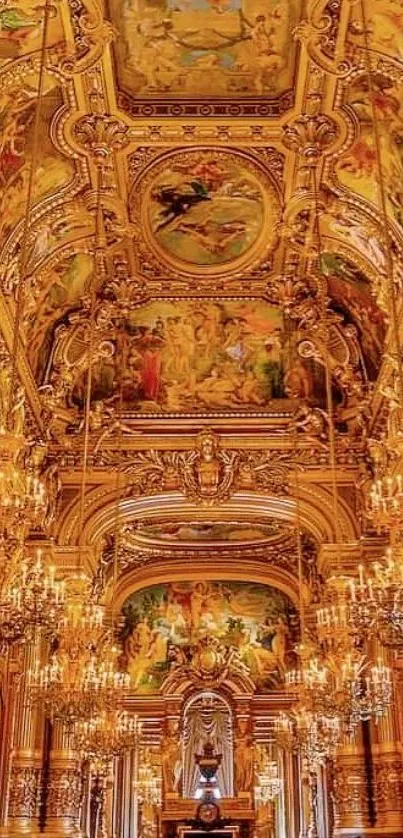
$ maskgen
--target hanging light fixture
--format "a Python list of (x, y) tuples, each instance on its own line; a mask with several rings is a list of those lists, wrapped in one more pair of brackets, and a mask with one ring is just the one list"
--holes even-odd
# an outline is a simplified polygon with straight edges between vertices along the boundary
[(153, 761), (151, 751), (145, 748), (141, 750), (139, 762), (138, 775), (136, 782), (136, 790), (138, 799), (140, 803), (147, 804), (151, 806), (160, 806), (162, 797), (162, 783), (161, 772)]
[(272, 748), (272, 743), (267, 747), (259, 746), (257, 750), (259, 751), (259, 760), (255, 767), (255, 780), (254, 795), (255, 805), (257, 808), (275, 800), (281, 792), (283, 787), (283, 781), (280, 777), (279, 772), (279, 765), (277, 760), (273, 759)]
[(396, 648), (403, 646), (403, 545), (395, 545), (394, 550), (389, 546), (382, 561), (372, 563), (369, 573), (365, 573), (363, 567), (359, 566), (359, 580), (350, 580), (351, 590), (351, 619), (362, 633), (370, 637), (378, 637), (385, 646)]
[(90, 599), (90, 580), (82, 574), (74, 578), (74, 595), (68, 595), (66, 609), (57, 642), (57, 646), (48, 664), (42, 665), (38, 662), (29, 675), (30, 694), (32, 700), (42, 703), (50, 717), (62, 721), (68, 728), (82, 719), (88, 719), (104, 711), (120, 707), (127, 695), (130, 684), (130, 676), (119, 669), (119, 650), (114, 646), (111, 632), (106, 630), (104, 622), (104, 609)]
[(76, 723), (73, 733), (74, 746), (84, 760), (88, 760), (96, 770), (102, 769), (108, 766), (110, 760), (138, 746), (140, 728), (137, 717), (125, 711), (111, 709), (92, 716), (88, 720), (82, 719)]
[[(59, 720), (70, 729), (81, 719), (87, 720), (119, 708), (126, 697), (130, 682), (130, 676), (119, 668), (119, 651), (114, 645), (113, 629), (107, 630), (105, 624), (105, 608), (95, 601), (90, 580), (81, 570), (81, 546), (79, 552), (79, 571), (66, 582), (66, 609), (57, 642), (49, 663), (42, 665), (38, 662), (29, 674), (30, 694), (32, 700), (42, 703), (50, 717)], [(83, 530), (86, 493), (92, 383), (92, 371), (94, 356), (94, 341), (96, 292), (94, 278), (99, 275), (94, 271), (91, 292), (88, 371), (84, 411), (83, 467), (80, 497), (79, 532)], [(104, 238), (101, 200), (102, 188), (102, 166), (98, 167), (97, 201), (95, 235), (95, 249), (97, 270), (101, 270), (100, 260), (104, 259), (102, 245)]]
[(64, 582), (55, 580), (55, 567), (43, 560), (43, 550), (37, 549), (34, 553), (24, 559), (18, 564), (0, 603), (0, 648), (11, 644), (22, 639), (32, 639), (38, 629), (45, 637), (52, 638), (57, 633), (64, 619), (65, 597), (65, 589)]
[(275, 731), (276, 739), (280, 747), (300, 754), (308, 763), (310, 768), (314, 769), (334, 757), (343, 740), (343, 729), (340, 717), (336, 715), (319, 714), (300, 704), (288, 713), (281, 713), (275, 721)]
[[(342, 573), (340, 559), (342, 536), (339, 520), (339, 505), (336, 466), (335, 430), (330, 359), (329, 355), (327, 319), (327, 290), (324, 277), (320, 274), (317, 278), (323, 317), (322, 332), (323, 356), (329, 435), (329, 447), (332, 484), (332, 499), (337, 551), (337, 570), (326, 582), (321, 601), (317, 611), (317, 626), (318, 636), (324, 655), (324, 664), (330, 673), (328, 689), (325, 693), (324, 710), (334, 717), (338, 716), (347, 735), (352, 735), (360, 719), (368, 717), (368, 713), (376, 719), (388, 710), (393, 695), (387, 686), (391, 681), (391, 673), (377, 663), (371, 664), (362, 652), (364, 636), (364, 623), (371, 624), (375, 619), (371, 600), (364, 608), (364, 591)], [(312, 168), (314, 204), (314, 216), (319, 264), (323, 262), (316, 171)], [(360, 582), (364, 585), (363, 571), (360, 575)]]

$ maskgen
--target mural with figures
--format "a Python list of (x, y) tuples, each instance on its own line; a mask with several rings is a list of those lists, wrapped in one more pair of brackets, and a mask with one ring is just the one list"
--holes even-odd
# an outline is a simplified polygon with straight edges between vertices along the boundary
[(245, 95), (275, 95), (292, 86), (296, 46), (291, 34), (300, 14), (301, 0), (202, 0), (110, 0), (111, 18), (121, 37), (115, 42), (118, 75), (121, 87), (138, 96), (213, 97)]
[(207, 544), (217, 542), (236, 543), (240, 542), (255, 543), (263, 542), (278, 535), (281, 528), (277, 522), (251, 524), (236, 522), (190, 522), (168, 522), (143, 525), (140, 521), (134, 531), (137, 538), (159, 542), (170, 542), (200, 544)]
[[(237, 411), (250, 407), (264, 409), (274, 400), (283, 397), (283, 358), (284, 348), (282, 315), (278, 310), (265, 303), (227, 301), (223, 304), (207, 301), (196, 306), (190, 301), (157, 301), (129, 313), (122, 327), (113, 354), (98, 363), (93, 372), (93, 399), (115, 402), (119, 390), (122, 367), (124, 371), (123, 390), (123, 405), (142, 411), (210, 411), (226, 409)], [(85, 376), (78, 378), (73, 395), (76, 402), (82, 405), (85, 389)]]
[(206, 266), (228, 262), (240, 257), (254, 244), (262, 230), (265, 212), (264, 191), (257, 175), (242, 167), (240, 160), (227, 156), (217, 161), (201, 152), (186, 161), (178, 157), (165, 166), (153, 184), (150, 193), (148, 219), (153, 237), (161, 248), (173, 257), (198, 266)]
[[(37, 79), (31, 78), (29, 87), (5, 90), (0, 96), (0, 123), (2, 127), (0, 142), (0, 242), (5, 239), (18, 221), (22, 218), (25, 208), (32, 149)], [(34, 176), (33, 193), (35, 202), (49, 194), (56, 192), (70, 181), (74, 174), (74, 166), (72, 161), (55, 150), (49, 135), (49, 123), (58, 108), (63, 104), (60, 88), (48, 85), (42, 100), (40, 114), (40, 139), (38, 158)], [(29, 267), (34, 267), (31, 260)]]
[(123, 607), (124, 625), (122, 637), (126, 665), (133, 678), (134, 689), (141, 693), (156, 693), (172, 669), (187, 662), (191, 664), (201, 641), (206, 637), (216, 639), (221, 647), (233, 651), (260, 691), (270, 690), (281, 682), (296, 638), (297, 626), (296, 612), (287, 597), (276, 589), (264, 585), (239, 582), (221, 582), (194, 581), (187, 583), (174, 583), (155, 585), (132, 595)]
[[(385, 0), (375, 3), (371, 0), (365, 0), (365, 13), (367, 21), (368, 36), (370, 48), (376, 52), (401, 61), (403, 57), (403, 41), (402, 37), (403, 25), (403, 9), (401, 0)], [(363, 24), (361, 3), (352, 4), (352, 15), (353, 19), (349, 29), (349, 41), (362, 46), (363, 42), (362, 30)]]
[[(373, 121), (373, 104), (367, 79), (363, 76), (348, 88), (346, 103), (353, 111), (359, 123), (359, 134), (349, 151), (341, 157), (336, 168), (337, 174), (341, 183), (379, 207), (381, 206), (380, 185), (378, 170), (378, 159)], [(403, 132), (402, 123), (403, 115), (401, 86), (394, 85), (387, 79), (378, 75), (373, 81), (374, 99), (382, 160), (382, 175), (385, 186), (387, 209), (398, 224), (403, 228)]]

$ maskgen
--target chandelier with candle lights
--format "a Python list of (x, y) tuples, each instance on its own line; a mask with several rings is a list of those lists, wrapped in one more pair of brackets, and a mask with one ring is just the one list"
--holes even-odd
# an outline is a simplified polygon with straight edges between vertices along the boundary
[(130, 687), (130, 676), (119, 669), (119, 650), (114, 646), (111, 634), (105, 627), (105, 616), (103, 607), (93, 601), (90, 594), (90, 580), (82, 573), (70, 579), (67, 594), (66, 608), (57, 642), (57, 646), (48, 663), (42, 666), (38, 660), (29, 674), (29, 685), (31, 700), (42, 703), (50, 718), (58, 719), (71, 728), (79, 719), (88, 719), (104, 711), (120, 707)]
[(254, 793), (255, 805), (258, 807), (272, 801), (279, 796), (283, 786), (283, 782), (279, 775), (279, 765), (277, 760), (273, 759), (271, 744), (267, 747), (261, 746), (257, 746), (256, 750), (259, 758), (256, 762), (255, 767), (255, 782)]
[(150, 749), (142, 749), (139, 755), (139, 764), (137, 780), (135, 782), (135, 786), (139, 802), (144, 803), (150, 806), (160, 806), (162, 797), (162, 780), (160, 767), (156, 764), (152, 757), (152, 753)]
[(28, 523), (35, 524), (41, 523), (47, 507), (47, 500), (45, 486), (39, 475), (32, 469), (27, 469), (24, 464), (24, 455), (26, 451), (26, 441), (21, 435), (1, 428), (0, 433), (0, 529), (12, 536), (19, 525)]
[(328, 581), (321, 604), (317, 611), (317, 634), (323, 653), (325, 667), (329, 674), (327, 689), (323, 692), (324, 708), (340, 717), (348, 734), (353, 734), (360, 721), (371, 718), (378, 719), (387, 712), (392, 700), (392, 677), (391, 670), (379, 661), (372, 664), (362, 652), (363, 638), (376, 624), (374, 584), (367, 582), (362, 566), (360, 566), (358, 581), (341, 575), (332, 577)]
[(394, 548), (388, 547), (382, 561), (374, 562), (366, 573), (361, 565), (359, 569), (359, 579), (351, 582), (352, 597), (352, 619), (357, 627), (362, 633), (379, 638), (383, 645), (393, 648), (399, 648), (403, 646), (403, 552), (402, 545), (395, 543)]
[(80, 719), (75, 725), (73, 733), (74, 745), (84, 760), (88, 760), (97, 772), (106, 769), (111, 759), (119, 756), (135, 747), (138, 739), (138, 726), (136, 717), (124, 711), (112, 708), (101, 711), (98, 715), (94, 715), (87, 719)]
[(344, 733), (340, 717), (315, 712), (300, 701), (292, 710), (287, 713), (281, 712), (275, 721), (275, 734), (278, 745), (287, 750), (300, 753), (308, 763), (312, 767), (325, 763), (327, 759), (333, 758), (338, 748), (342, 743)]
[(32, 639), (36, 631), (40, 630), (43, 635), (49, 638), (54, 637), (64, 620), (65, 598), (65, 589), (64, 582), (55, 580), (55, 568), (44, 559), (42, 549), (37, 549), (34, 553), (26, 556), (16, 564), (14, 572), (2, 595), (0, 603), (0, 647), (4, 648), (8, 645), (23, 639)]
[(48, 715), (53, 719), (59, 720), (69, 728), (82, 719), (89, 719), (96, 715), (120, 706), (128, 694), (130, 683), (130, 675), (120, 671), (117, 665), (117, 649), (103, 650), (102, 661), (88, 650), (76, 658), (70, 658), (61, 645), (48, 664), (41, 666), (38, 661), (29, 674), (29, 684), (31, 699), (41, 703)]

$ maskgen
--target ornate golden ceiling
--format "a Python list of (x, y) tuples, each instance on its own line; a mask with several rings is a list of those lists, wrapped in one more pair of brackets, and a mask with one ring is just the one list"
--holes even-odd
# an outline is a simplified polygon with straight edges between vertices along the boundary
[[(108, 5), (60, 2), (51, 7), (40, 118), (40, 152), (36, 167), (25, 283), (24, 326), (28, 360), (37, 384), (51, 394), (61, 414), (77, 422), (84, 373), (89, 281), (93, 267), (96, 153), (107, 154), (103, 188), (103, 214), (109, 274), (97, 286), (98, 369), (95, 378), (95, 397), (113, 405), (116, 358), (127, 352), (132, 380), (125, 393), (125, 407), (140, 414), (273, 413), (274, 402), (290, 394), (311, 396), (320, 383), (314, 361), (315, 345), (302, 347), (311, 356), (309, 375), (298, 368), (281, 382), (275, 368), (284, 343), (284, 310), (291, 319), (296, 343), (310, 328), (315, 296), (305, 279), (312, 253), (315, 200), (320, 221), (321, 263), (331, 297), (333, 361), (340, 401), (346, 402), (346, 389), (377, 377), (385, 334), (383, 280), (387, 261), (380, 209), (376, 139), (378, 133), (394, 254), (401, 253), (402, 221), (400, 185), (402, 168), (400, 3), (390, 0), (363, 8), (368, 30), (365, 36), (361, 2), (300, 2), (245, 0), (170, 0), (166, 2), (113, 1)], [(2, 141), (0, 173), (2, 183), (1, 280), (5, 303), (12, 309), (21, 241), (34, 128), (43, 10), (22, 0), (18, 6), (1, 9)], [(237, 377), (230, 368), (241, 335), (254, 359), (249, 377)], [(171, 358), (164, 360), (164, 386), (151, 367), (144, 375), (144, 351), (156, 355), (171, 342)], [(272, 364), (271, 386), (261, 380), (263, 364)], [(182, 343), (189, 348), (176, 366), (175, 354)], [(197, 352), (196, 382), (188, 374)]]
[[(395, 283), (400, 285), (403, 230), (402, 12), (400, 0), (307, 0), (110, 0), (109, 5), (87, 0), (51, 2), (42, 93), (38, 112), (43, 8), (24, 0), (0, 8), (1, 139), (0, 164), (1, 194), (0, 241), (1, 322), (5, 341), (11, 346), (36, 120), (40, 131), (23, 278), (23, 339), (18, 368), (26, 389), (33, 422), (51, 429), (50, 446), (63, 472), (65, 518), (59, 522), (60, 539), (67, 544), (77, 520), (74, 490), (80, 461), (86, 376), (92, 366), (90, 466), (97, 471), (87, 505), (98, 522), (97, 537), (112, 527), (110, 511), (102, 522), (101, 506), (114, 496), (115, 469), (122, 462), (131, 498), (171, 491), (192, 502), (228, 507), (225, 515), (214, 514), (204, 525), (213, 528), (230, 519), (241, 528), (245, 520), (229, 510), (235, 493), (286, 494), (296, 461), (307, 470), (328, 465), (323, 332), (324, 312), (339, 441), (337, 454), (345, 472), (345, 529), (352, 533), (354, 454), (381, 403), (378, 379), (387, 333), (385, 286), (392, 257)], [(329, 499), (325, 489), (313, 502), (318, 514), (302, 510), (309, 536), (329, 539)], [(175, 502), (162, 519), (183, 527), (190, 516)], [(193, 435), (206, 425), (230, 437), (199, 440)], [(103, 171), (97, 216), (98, 171)], [(280, 518), (292, 518), (284, 506)], [(384, 210), (390, 226), (386, 239)], [(125, 439), (117, 452), (118, 433)], [(120, 395), (123, 418), (117, 418)]]

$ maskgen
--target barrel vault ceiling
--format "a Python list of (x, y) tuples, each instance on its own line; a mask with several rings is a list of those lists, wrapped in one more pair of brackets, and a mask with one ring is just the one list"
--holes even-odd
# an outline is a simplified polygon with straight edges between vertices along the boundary
[[(252, 452), (264, 430), (276, 440), (285, 438), (293, 405), (301, 403), (298, 431), (306, 432), (305, 463), (313, 444), (318, 463), (326, 447), (323, 356), (324, 318), (338, 426), (359, 447), (363, 425), (382, 410), (383, 351), (387, 342), (387, 282), (401, 283), (403, 235), (403, 13), (400, 0), (164, 0), (51, 0), (45, 58), (45, 72), (39, 111), (40, 143), (36, 156), (25, 263), (21, 272), (26, 196), (32, 161), (44, 6), (23, 0), (0, 7), (1, 138), (0, 163), (1, 196), (0, 241), (1, 326), (6, 344), (11, 345), (16, 289), (23, 283), (20, 372), (26, 386), (34, 426), (48, 427), (64, 473), (65, 504), (73, 495), (75, 451), (81, 445), (86, 370), (93, 363), (92, 431), (95, 442), (92, 464), (101, 470), (113, 466), (117, 405), (116, 369), (124, 369), (123, 410), (119, 426), (130, 450), (159, 449), (153, 468), (138, 459), (136, 474), (146, 475), (137, 492), (154, 492), (157, 478), (176, 465), (166, 454), (174, 437), (178, 448), (194, 445), (186, 439), (207, 425), (218, 433), (231, 431), (232, 448), (243, 438)], [(257, 371), (270, 368), (270, 392), (263, 390)], [(170, 343), (170, 354), (161, 377), (159, 350)], [(93, 312), (94, 354), (89, 362), (88, 337)], [(97, 183), (101, 171), (101, 195), (96, 238)], [(279, 381), (278, 365), (281, 352), (286, 375)], [(99, 488), (94, 488), (94, 510), (99, 507)], [(245, 364), (246, 350), (256, 363)]]

